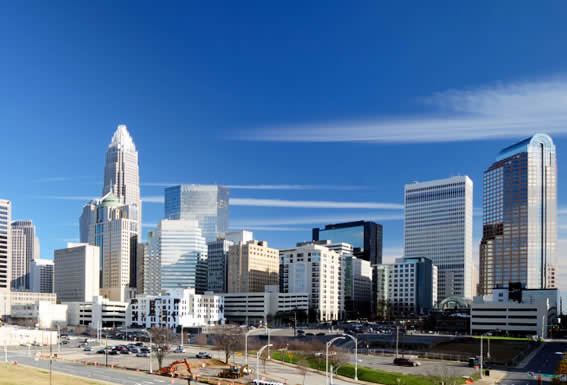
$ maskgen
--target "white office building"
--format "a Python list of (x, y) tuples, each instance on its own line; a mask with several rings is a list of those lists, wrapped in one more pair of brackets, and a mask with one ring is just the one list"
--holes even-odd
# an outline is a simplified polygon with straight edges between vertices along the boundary
[(31, 220), (18, 220), (11, 223), (12, 233), (12, 290), (22, 291), (31, 289), (31, 272), (32, 264), (35, 259), (39, 259), (39, 240), (36, 234), (36, 229)]
[(336, 252), (317, 244), (303, 244), (294, 248), (280, 250), (280, 292), (285, 293), (308, 293), (311, 317), (324, 322), (339, 319), (341, 290), (340, 280), (341, 258)]
[(341, 311), (344, 315), (342, 318), (352, 319), (362, 317), (368, 317), (371, 313), (372, 291), (372, 270), (370, 262), (350, 255), (344, 255), (341, 259)]
[(32, 263), (31, 269), (30, 280), (31, 281), (30, 290), (34, 292), (49, 293), (54, 293), (54, 261), (45, 259), (35, 259)]
[(450, 178), (419, 183), (407, 184), (405, 188), (404, 256), (408, 258), (423, 257), (430, 259), (439, 270), (438, 300), (454, 296), (472, 299), (472, 271), (473, 267), (472, 254), (473, 194), (473, 181), (467, 176), (457, 176)]
[(34, 303), (22, 304), (12, 304), (11, 311), (11, 321), (24, 326), (33, 327), (37, 327), (41, 329), (50, 328), (67, 325), (67, 305), (51, 303), (50, 301), (38, 301)]
[(231, 293), (224, 294), (224, 312), (227, 322), (258, 325), (267, 322), (279, 312), (287, 312), (302, 311), (306, 313), (309, 308), (309, 296), (307, 292), (301, 293), (281, 293), (278, 286), (274, 285), (267, 285), (264, 292), (253, 292)]
[(158, 296), (139, 296), (129, 301), (127, 316), (127, 326), (142, 327), (148, 328), (157, 327), (176, 328), (180, 326), (185, 327), (203, 327), (224, 324), (224, 301), (222, 296), (209, 292), (202, 294), (196, 294), (195, 289), (174, 289), (166, 291), (166, 294)]
[(437, 269), (428, 258), (399, 258), (392, 264), (382, 264), (376, 266), (377, 288), (377, 313), (381, 315), (387, 314), (401, 317), (427, 314), (431, 311), (437, 302), (437, 289), (438, 271)]
[(94, 296), (99, 296), (99, 276), (100, 256), (99, 247), (86, 244), (80, 244), (69, 243), (65, 249), (56, 250), (54, 254), (54, 289), (60, 302), (91, 302)]

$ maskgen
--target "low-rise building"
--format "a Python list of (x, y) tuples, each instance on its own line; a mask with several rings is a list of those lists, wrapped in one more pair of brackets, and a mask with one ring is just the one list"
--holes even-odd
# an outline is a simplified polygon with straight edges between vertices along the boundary
[(309, 297), (308, 293), (281, 293), (278, 286), (274, 285), (265, 286), (265, 292), (232, 293), (224, 294), (224, 313), (227, 321), (230, 322), (244, 324), (260, 324), (268, 321), (268, 318), (273, 318), (280, 312), (284, 313), (288, 312), (299, 311), (307, 312), (309, 308)]
[(11, 308), (11, 313), (10, 317), (12, 322), (26, 326), (39, 327), (37, 328), (48, 329), (58, 326), (67, 326), (67, 305), (57, 304), (46, 301), (38, 301), (32, 304), (13, 304)]
[(73, 302), (65, 303), (68, 307), (67, 315), (68, 319), (68, 324), (72, 326), (86, 326), (92, 328), (113, 328), (126, 326), (127, 316), (127, 312), (128, 302), (111, 301), (101, 296), (94, 296), (92, 302)]
[(548, 331), (557, 321), (558, 289), (525, 289), (516, 283), (511, 283), (508, 288), (498, 287), (493, 289), (492, 294), (474, 297), (471, 307), (471, 317), (470, 322), (472, 334), (483, 334), (488, 332), (502, 334), (520, 336), (536, 336), (547, 339)]
[(165, 295), (155, 296), (138, 296), (137, 298), (131, 299), (128, 305), (127, 320), (128, 327), (143, 327), (147, 328), (158, 327), (176, 328), (180, 326), (185, 327), (197, 327), (212, 326), (224, 323), (224, 301), (222, 296), (209, 292), (202, 294), (196, 294), (195, 289), (172, 289), (167, 291)]

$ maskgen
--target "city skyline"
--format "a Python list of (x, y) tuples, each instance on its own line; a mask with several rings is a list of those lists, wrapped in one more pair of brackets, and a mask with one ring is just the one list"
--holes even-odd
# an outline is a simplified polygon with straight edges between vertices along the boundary
[[(6, 169), (1, 198), (12, 200), (12, 220), (33, 220), (42, 246), (42, 258), (53, 259), (53, 251), (79, 239), (77, 218), (86, 200), (99, 197), (103, 187), (105, 152), (117, 124), (127, 124), (139, 152), (141, 193), (144, 211), (142, 238), (163, 218), (164, 187), (182, 184), (218, 184), (231, 189), (230, 222), (231, 230), (248, 229), (275, 248), (292, 247), (296, 242), (311, 239), (310, 228), (364, 219), (384, 225), (384, 262), (403, 256), (403, 187), (409, 183), (469, 174), (474, 183), (474, 213), (473, 252), (476, 265), (482, 230), (482, 175), (500, 149), (539, 132), (548, 133), (556, 143), (558, 154), (558, 259), (560, 276), (567, 277), (561, 256), (567, 251), (567, 207), (560, 198), (567, 181), (561, 163), (562, 148), (567, 144), (567, 116), (562, 96), (567, 93), (567, 83), (561, 63), (567, 56), (559, 43), (565, 35), (561, 14), (551, 5), (539, 8), (495, 6), (489, 14), (475, 7), (453, 4), (411, 13), (399, 5), (383, 6), (366, 3), (365, 12), (333, 3), (315, 17), (275, 5), (269, 10), (241, 5), (175, 11), (150, 8), (108, 10), (104, 5), (96, 5), (102, 17), (94, 24), (87, 22), (87, 13), (75, 4), (64, 11), (41, 5), (26, 19), (20, 16), (29, 12), (16, 4), (7, 7), (1, 18), (12, 39), (5, 45), (6, 58), (0, 68), (7, 76), (0, 97), (4, 109), (0, 121), (7, 143), (5, 157), (19, 160)], [(481, 19), (485, 28), (471, 32), (469, 18)], [(264, 23), (275, 11), (280, 15), (281, 24)], [(535, 31), (526, 31), (525, 24), (539, 23)], [(408, 23), (395, 24), (401, 14)], [(157, 18), (148, 26), (146, 15)], [(501, 21), (510, 23), (504, 31)], [(416, 45), (415, 36), (424, 37)]]

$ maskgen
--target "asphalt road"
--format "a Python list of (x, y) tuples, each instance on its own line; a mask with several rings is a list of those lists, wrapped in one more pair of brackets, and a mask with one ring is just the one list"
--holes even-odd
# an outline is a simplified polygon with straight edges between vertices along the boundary
[[(546, 342), (543, 347), (529, 362), (523, 369), (512, 369), (508, 375), (500, 381), (500, 385), (537, 385), (539, 374), (553, 374), (555, 371), (563, 355), (555, 353), (562, 352), (560, 353), (567, 352), (567, 342)], [(545, 382), (550, 382), (552, 378), (542, 376), (542, 380)]]

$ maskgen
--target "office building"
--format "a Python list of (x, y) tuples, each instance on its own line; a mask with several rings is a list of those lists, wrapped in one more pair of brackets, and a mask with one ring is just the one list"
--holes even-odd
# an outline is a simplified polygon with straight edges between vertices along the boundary
[(10, 317), (12, 322), (22, 326), (35, 327), (42, 329), (47, 329), (54, 328), (58, 326), (67, 326), (67, 305), (51, 303), (50, 301), (38, 301), (31, 304), (13, 304)]
[[(197, 220), (176, 220), (166, 219), (159, 222), (154, 232), (149, 235), (148, 242), (145, 248), (147, 263), (146, 267), (149, 281), (147, 295), (159, 295), (161, 290), (172, 289), (185, 289), (192, 288), (201, 293), (207, 289), (208, 279), (206, 272), (207, 246)], [(159, 273), (155, 270), (159, 264)], [(155, 282), (156, 278), (160, 283)]]
[(437, 302), (437, 296), (438, 290), (437, 286), (438, 274), (437, 268), (428, 258), (399, 258), (392, 264), (377, 265), (377, 313), (382, 316), (393, 317), (397, 318), (427, 314), (432, 310)]
[(101, 328), (117, 328), (127, 326), (127, 314), (128, 302), (112, 301), (100, 296), (94, 296), (91, 301), (85, 302), (68, 302), (64, 304), (68, 307), (67, 314), (67, 321), (69, 326), (86, 326), (94, 329)]
[(11, 202), (8, 200), (0, 199), (0, 318), (10, 313), (10, 296), (12, 277), (12, 250), (11, 227)]
[(12, 289), (20, 291), (26, 290), (30, 290), (31, 286), (30, 278), (32, 262), (39, 257), (40, 250), (38, 237), (36, 235), (36, 229), (31, 220), (18, 220), (11, 223), (13, 236), (12, 237), (13, 242), (12, 253)]
[(352, 245), (353, 249), (353, 255), (361, 259), (369, 261), (373, 265), (382, 263), (382, 225), (366, 221), (352, 222), (326, 225), (324, 229), (312, 228), (312, 241), (329, 240), (334, 244), (345, 243)]
[(77, 244), (69, 243), (65, 249), (56, 250), (54, 254), (54, 287), (57, 297), (60, 302), (91, 302), (93, 297), (99, 295), (99, 274), (100, 254), (99, 247), (86, 244)]
[[(113, 301), (125, 302), (130, 297), (135, 294), (136, 288), (137, 266), (137, 256), (139, 233), (138, 205), (134, 204), (123, 204), (120, 198), (109, 192), (103, 198), (92, 201), (85, 206), (83, 213), (94, 222), (90, 223), (88, 233), (88, 244), (98, 246), (100, 251), (99, 274), (99, 279), (102, 295)], [(94, 207), (95, 215), (91, 215), (91, 207)], [(82, 224), (85, 218), (81, 217)]]
[(130, 327), (143, 327), (147, 329), (154, 327), (160, 328), (161, 327), (174, 329), (180, 327), (203, 327), (224, 324), (224, 300), (222, 296), (207, 292), (203, 294), (197, 294), (194, 289), (176, 289), (172, 290), (166, 290), (165, 295), (155, 296), (143, 296), (131, 299), (128, 306), (127, 325)]
[(35, 292), (46, 293), (54, 293), (54, 264), (53, 260), (37, 259), (32, 262), (31, 275), (30, 273), (31, 281), (31, 291)]
[(473, 181), (467, 176), (458, 176), (445, 179), (409, 184), (405, 186), (404, 256), (408, 258), (423, 257), (430, 259), (439, 270), (438, 295), (439, 300), (453, 296), (472, 299), (472, 281), (473, 257), (472, 253), (473, 209)]
[(260, 241), (255, 240), (246, 242), (240, 242), (229, 247), (228, 258), (228, 293), (256, 292), (264, 292), (266, 285), (279, 285), (279, 257), (278, 250), (269, 248), (267, 241)]
[(141, 231), (141, 205), (139, 179), (138, 152), (135, 145), (127, 129), (126, 125), (121, 124), (117, 127), (107, 151), (104, 172), (104, 183), (102, 192), (102, 196), (112, 193), (122, 204), (129, 205), (137, 206), (137, 232)]
[(341, 256), (324, 246), (313, 244), (302, 244), (293, 248), (280, 250), (280, 268), (281, 274), (280, 289), (281, 293), (309, 293), (309, 316), (310, 320), (325, 322), (339, 319), (341, 295), (340, 287)]
[(227, 293), (228, 269), (227, 267), (228, 263), (228, 253), (230, 246), (234, 245), (234, 242), (224, 239), (220, 239), (207, 244), (208, 248), (208, 290), (217, 293)]
[(351, 255), (345, 255), (341, 257), (341, 270), (340, 274), (341, 280), (341, 310), (343, 313), (343, 318), (349, 319), (366, 318), (371, 314), (372, 290), (372, 280), (373, 278), (372, 269), (369, 261), (360, 259)]
[(169, 187), (165, 189), (165, 219), (180, 219), (197, 220), (204, 236), (207, 242), (215, 241), (220, 234), (228, 231), (229, 199), (229, 189), (215, 185), (195, 185), (181, 185)]
[(537, 134), (500, 151), (496, 161), (484, 172), (483, 191), (483, 235), (480, 246), (480, 285), (480, 295), (490, 295), (495, 287), (513, 282), (519, 282), (529, 289), (544, 289), (557, 287), (556, 275), (557, 231), (557, 177), (555, 144), (547, 134)]

